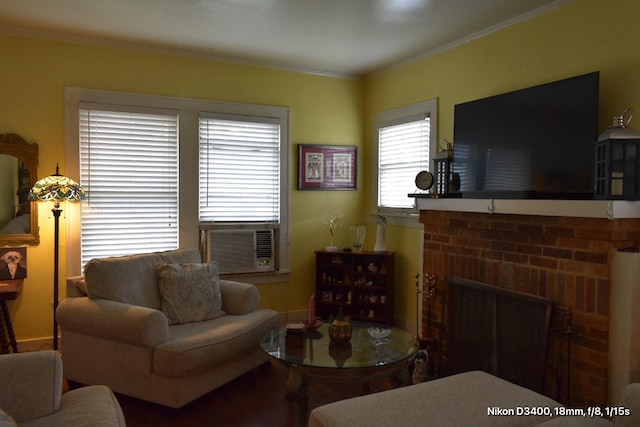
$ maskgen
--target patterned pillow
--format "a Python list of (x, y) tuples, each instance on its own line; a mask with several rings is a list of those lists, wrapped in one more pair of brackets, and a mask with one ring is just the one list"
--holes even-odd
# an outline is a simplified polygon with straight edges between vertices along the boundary
[(170, 324), (178, 324), (202, 321), (220, 317), (225, 314), (222, 308), (217, 262), (202, 264), (166, 264), (158, 265), (157, 269), (159, 281), (159, 289), (162, 299), (162, 310), (167, 317)]

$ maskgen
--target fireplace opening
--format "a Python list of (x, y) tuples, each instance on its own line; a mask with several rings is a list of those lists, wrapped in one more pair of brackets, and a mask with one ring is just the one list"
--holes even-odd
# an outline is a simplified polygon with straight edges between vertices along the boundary
[(481, 370), (535, 391), (543, 393), (549, 328), (553, 302), (542, 297), (521, 293), (458, 277), (451, 277), (446, 280), (449, 289), (448, 320), (449, 318), (446, 374), (453, 374), (473, 370)]

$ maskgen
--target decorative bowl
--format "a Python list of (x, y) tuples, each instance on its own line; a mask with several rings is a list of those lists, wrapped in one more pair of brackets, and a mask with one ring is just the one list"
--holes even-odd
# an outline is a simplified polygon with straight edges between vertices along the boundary
[(369, 334), (372, 338), (377, 340), (385, 338), (389, 336), (391, 332), (391, 329), (387, 327), (372, 326), (367, 329)]
[(350, 321), (350, 317), (346, 316), (345, 315), (341, 307), (338, 313), (328, 329), (330, 339), (333, 341), (350, 341), (352, 334), (352, 327)]
[(352, 334), (352, 327), (350, 324), (342, 325), (338, 325), (334, 324), (330, 325), (328, 330), (330, 339), (333, 341), (343, 342), (344, 341), (350, 341)]

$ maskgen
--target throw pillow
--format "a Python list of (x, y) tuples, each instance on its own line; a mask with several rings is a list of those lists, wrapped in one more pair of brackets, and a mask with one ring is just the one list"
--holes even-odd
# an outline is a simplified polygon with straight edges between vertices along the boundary
[(75, 285), (80, 291), (84, 296), (88, 295), (87, 291), (86, 284), (84, 277), (81, 278), (69, 279), (73, 285)]
[(0, 427), (16, 427), (17, 425), (14, 420), (10, 416), (0, 409)]
[(170, 324), (178, 324), (196, 322), (224, 316), (221, 297), (217, 262), (202, 264), (166, 264), (158, 266), (159, 289), (162, 299), (162, 310), (167, 317)]

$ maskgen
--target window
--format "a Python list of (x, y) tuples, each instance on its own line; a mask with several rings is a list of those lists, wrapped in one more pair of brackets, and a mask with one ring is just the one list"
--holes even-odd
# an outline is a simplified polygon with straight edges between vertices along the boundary
[(219, 261), (220, 273), (251, 273), (279, 270), (279, 261), (276, 238), (279, 234), (280, 212), (280, 188), (281, 166), (280, 120), (276, 118), (266, 118), (201, 114), (199, 130), (200, 151), (199, 158), (199, 219), (205, 245), (205, 257)]
[(111, 111), (104, 106), (81, 104), (79, 112), (80, 134), (80, 184), (90, 196), (87, 203), (81, 203), (81, 261), (84, 266), (90, 259), (178, 248), (178, 169), (177, 112), (118, 108)]
[(280, 216), (280, 124), (278, 119), (260, 118), (229, 117), (203, 114), (200, 118), (200, 169), (199, 177), (200, 197), (200, 222), (267, 222), (278, 223)]
[(431, 170), (431, 160), (435, 154), (435, 134), (437, 101), (436, 99), (377, 114), (374, 119), (374, 130), (375, 146), (377, 150), (377, 173), (376, 210), (382, 214), (406, 213), (413, 212), (413, 199), (409, 198), (407, 194), (415, 192), (415, 177), (420, 170)]
[[(288, 214), (288, 189), (289, 112), (287, 108), (74, 88), (66, 88), (66, 151), (65, 174), (79, 179), (88, 194), (86, 202), (67, 206), (67, 275), (81, 274), (83, 265), (91, 258), (172, 249), (179, 247), (204, 247), (201, 237), (201, 221), (231, 224), (238, 230), (250, 230), (261, 250), (257, 262), (264, 267), (268, 255), (264, 249), (274, 250), (273, 259), (277, 260), (277, 268), (255, 270), (259, 274), (244, 279), (254, 283), (274, 281), (265, 272), (277, 270), (281, 280), (288, 271)], [(248, 233), (235, 233), (232, 238), (245, 239)]]

